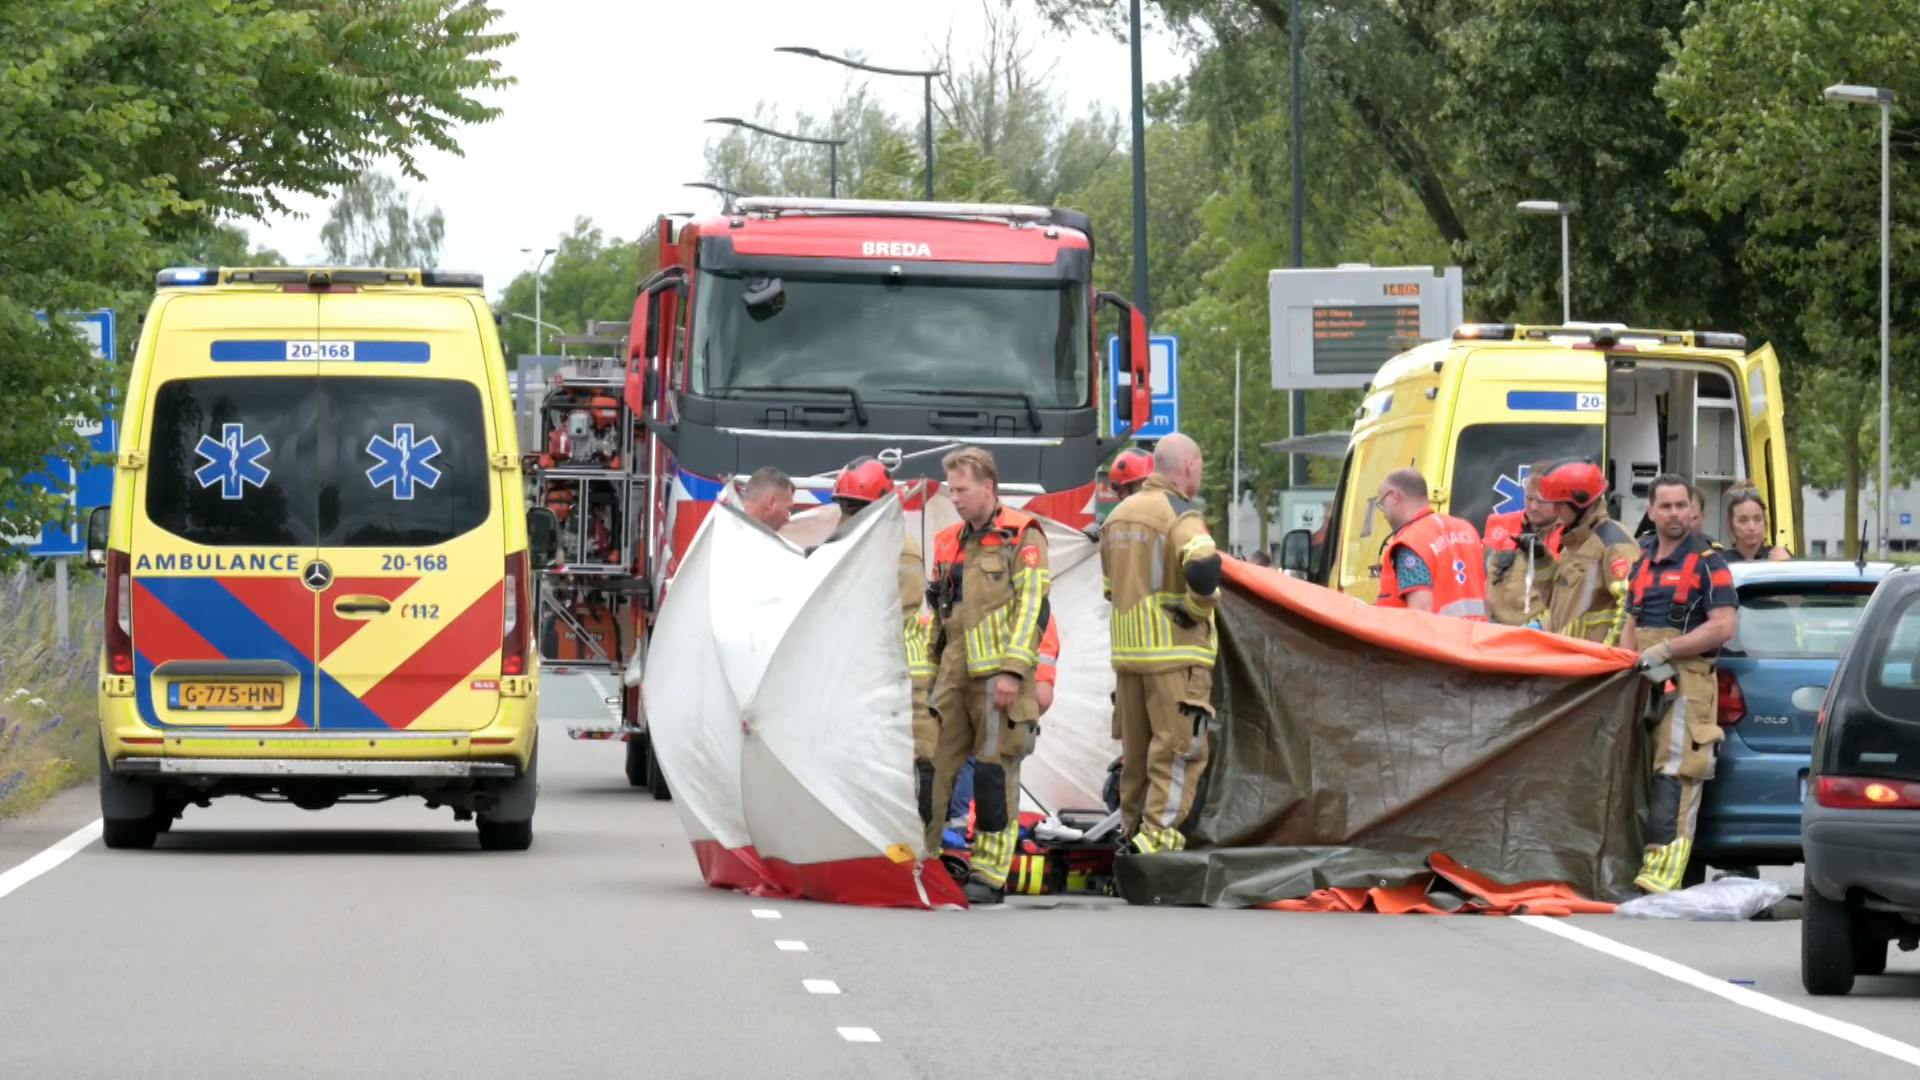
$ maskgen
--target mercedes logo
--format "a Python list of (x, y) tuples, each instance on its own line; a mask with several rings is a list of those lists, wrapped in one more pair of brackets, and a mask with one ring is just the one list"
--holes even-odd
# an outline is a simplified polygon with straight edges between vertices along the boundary
[(330, 584), (333, 579), (333, 573), (330, 567), (326, 562), (319, 560), (311, 561), (304, 569), (302, 576), (304, 582), (309, 589), (315, 592), (324, 591)]

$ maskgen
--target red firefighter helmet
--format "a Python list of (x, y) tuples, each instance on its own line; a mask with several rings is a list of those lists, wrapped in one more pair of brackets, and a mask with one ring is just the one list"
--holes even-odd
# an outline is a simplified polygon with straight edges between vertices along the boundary
[(1540, 480), (1541, 498), (1548, 502), (1567, 503), (1582, 510), (1594, 505), (1604, 494), (1607, 486), (1604, 473), (1599, 466), (1583, 458), (1564, 458), (1550, 465)]
[(1109, 482), (1116, 490), (1128, 485), (1141, 483), (1153, 473), (1153, 460), (1151, 454), (1137, 448), (1129, 448), (1121, 453), (1109, 467), (1108, 476)]
[(892, 490), (892, 478), (885, 465), (874, 457), (862, 457), (848, 464), (837, 476), (832, 491), (832, 497), (837, 503), (843, 500), (865, 504), (879, 500)]

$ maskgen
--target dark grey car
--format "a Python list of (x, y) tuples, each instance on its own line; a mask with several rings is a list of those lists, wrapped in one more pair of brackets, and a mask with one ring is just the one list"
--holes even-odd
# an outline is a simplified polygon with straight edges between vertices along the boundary
[(1920, 569), (1903, 568), (1885, 577), (1868, 605), (1830, 685), (1818, 718), (1802, 831), (1806, 868), (1806, 909), (1802, 927), (1802, 979), (1809, 994), (1848, 994), (1857, 976), (1883, 974), (1892, 943), (1909, 952), (1920, 946)]

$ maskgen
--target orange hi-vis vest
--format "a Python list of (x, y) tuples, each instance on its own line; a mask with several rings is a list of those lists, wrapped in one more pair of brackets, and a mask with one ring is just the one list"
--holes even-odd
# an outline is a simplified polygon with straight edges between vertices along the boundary
[(1485, 566), (1485, 548), (1476, 529), (1468, 522), (1429, 510), (1396, 532), (1387, 543), (1382, 556), (1378, 607), (1407, 607), (1401, 596), (1393, 556), (1396, 548), (1407, 547), (1427, 565), (1432, 583), (1433, 613), (1473, 621), (1487, 621)]

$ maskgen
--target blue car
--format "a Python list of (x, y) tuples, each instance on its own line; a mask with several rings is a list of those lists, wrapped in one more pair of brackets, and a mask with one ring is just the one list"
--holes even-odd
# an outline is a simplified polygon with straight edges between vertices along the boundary
[(1817, 714), (1828, 684), (1875, 587), (1891, 567), (1887, 564), (1826, 561), (1733, 563), (1734, 584), (1740, 600), (1739, 629), (1717, 662), (1720, 723), (1727, 733), (1719, 752), (1714, 779), (1706, 785), (1687, 885), (1704, 880), (1708, 866), (1743, 872), (1767, 865), (1791, 865), (1802, 861), (1801, 820)]

